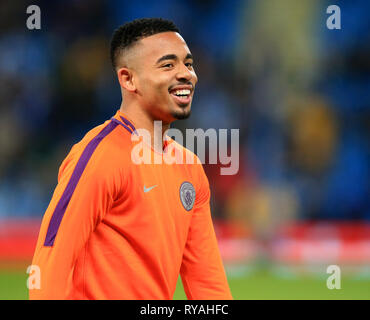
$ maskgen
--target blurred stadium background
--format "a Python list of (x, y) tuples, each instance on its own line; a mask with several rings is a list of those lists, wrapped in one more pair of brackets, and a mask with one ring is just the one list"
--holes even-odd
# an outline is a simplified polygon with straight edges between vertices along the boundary
[[(23, 1), (2, 1), (0, 7), (0, 299), (27, 299), (26, 268), (30, 264), (41, 219), (55, 187), (59, 165), (70, 149), (89, 129), (111, 117), (120, 105), (120, 90), (109, 63), (109, 39), (114, 29), (125, 21), (141, 17), (168, 17), (177, 24), (196, 59), (195, 66), (199, 79), (190, 119), (174, 124), (179, 128), (240, 128), (240, 170), (236, 176), (220, 176), (218, 165), (205, 165), (213, 194), (212, 208), (221, 251), (235, 299), (370, 299), (370, 175), (369, 171), (370, 85), (370, 1), (278, 0), (227, 0), (90, 1), (64, 0), (60, 1), (34, 1), (41, 9), (41, 30), (26, 29), (26, 8), (30, 3)], [(341, 266), (342, 282), (340, 291), (326, 288), (327, 265)], [(328, 30), (326, 8), (332, 4), (340, 5), (342, 30)], [(180, 283), (175, 298), (185, 298)]]

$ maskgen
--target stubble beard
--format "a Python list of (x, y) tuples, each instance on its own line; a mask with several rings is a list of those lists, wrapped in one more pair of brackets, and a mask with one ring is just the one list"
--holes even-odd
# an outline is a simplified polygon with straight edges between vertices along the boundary
[(181, 111), (179, 110), (173, 110), (171, 113), (172, 116), (177, 120), (183, 120), (189, 118), (191, 114), (191, 108), (187, 109), (189, 110), (182, 109)]

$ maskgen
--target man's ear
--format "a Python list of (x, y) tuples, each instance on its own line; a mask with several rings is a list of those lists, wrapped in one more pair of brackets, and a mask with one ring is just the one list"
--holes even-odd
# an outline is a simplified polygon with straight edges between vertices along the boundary
[(124, 67), (117, 69), (117, 76), (121, 87), (129, 91), (134, 92), (136, 89), (136, 87), (133, 80), (133, 74), (131, 70), (125, 67)]

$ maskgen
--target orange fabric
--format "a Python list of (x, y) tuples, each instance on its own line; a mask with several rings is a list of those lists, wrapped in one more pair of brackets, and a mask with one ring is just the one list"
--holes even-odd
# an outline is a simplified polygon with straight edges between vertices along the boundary
[[(119, 125), (100, 142), (85, 167), (62, 218), (52, 246), (45, 246), (45, 239), (53, 213), (75, 169), (77, 163), (88, 143), (102, 131), (112, 120), (110, 120), (88, 132), (84, 138), (74, 146), (60, 167), (57, 186), (43, 219), (32, 264), (40, 266), (41, 282), (41, 289), (28, 290), (30, 299), (172, 299), (180, 272), (186, 294), (189, 299), (232, 299), (219, 252), (211, 218), (209, 203), (210, 193), (208, 181), (201, 164), (134, 164), (131, 159), (132, 142), (131, 135), (123, 126)], [(179, 190), (183, 181), (188, 181), (194, 186), (196, 194), (193, 209), (186, 211), (180, 199)], [(190, 152), (172, 140), (175, 147), (188, 153)], [(122, 122), (120, 110), (113, 117)], [(143, 189), (153, 187), (146, 193)]]

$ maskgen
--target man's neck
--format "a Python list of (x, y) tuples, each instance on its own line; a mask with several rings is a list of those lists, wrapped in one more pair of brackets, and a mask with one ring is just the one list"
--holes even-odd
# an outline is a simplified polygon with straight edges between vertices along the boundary
[(123, 106), (122, 102), (120, 110), (123, 114), (127, 116), (128, 119), (132, 121), (136, 129), (143, 129), (147, 130), (150, 134), (151, 140), (151, 145), (156, 152), (163, 153), (163, 137), (166, 130), (169, 129), (170, 125), (162, 122), (159, 126), (154, 123), (155, 119), (154, 119), (149, 115), (140, 107), (127, 106)]

